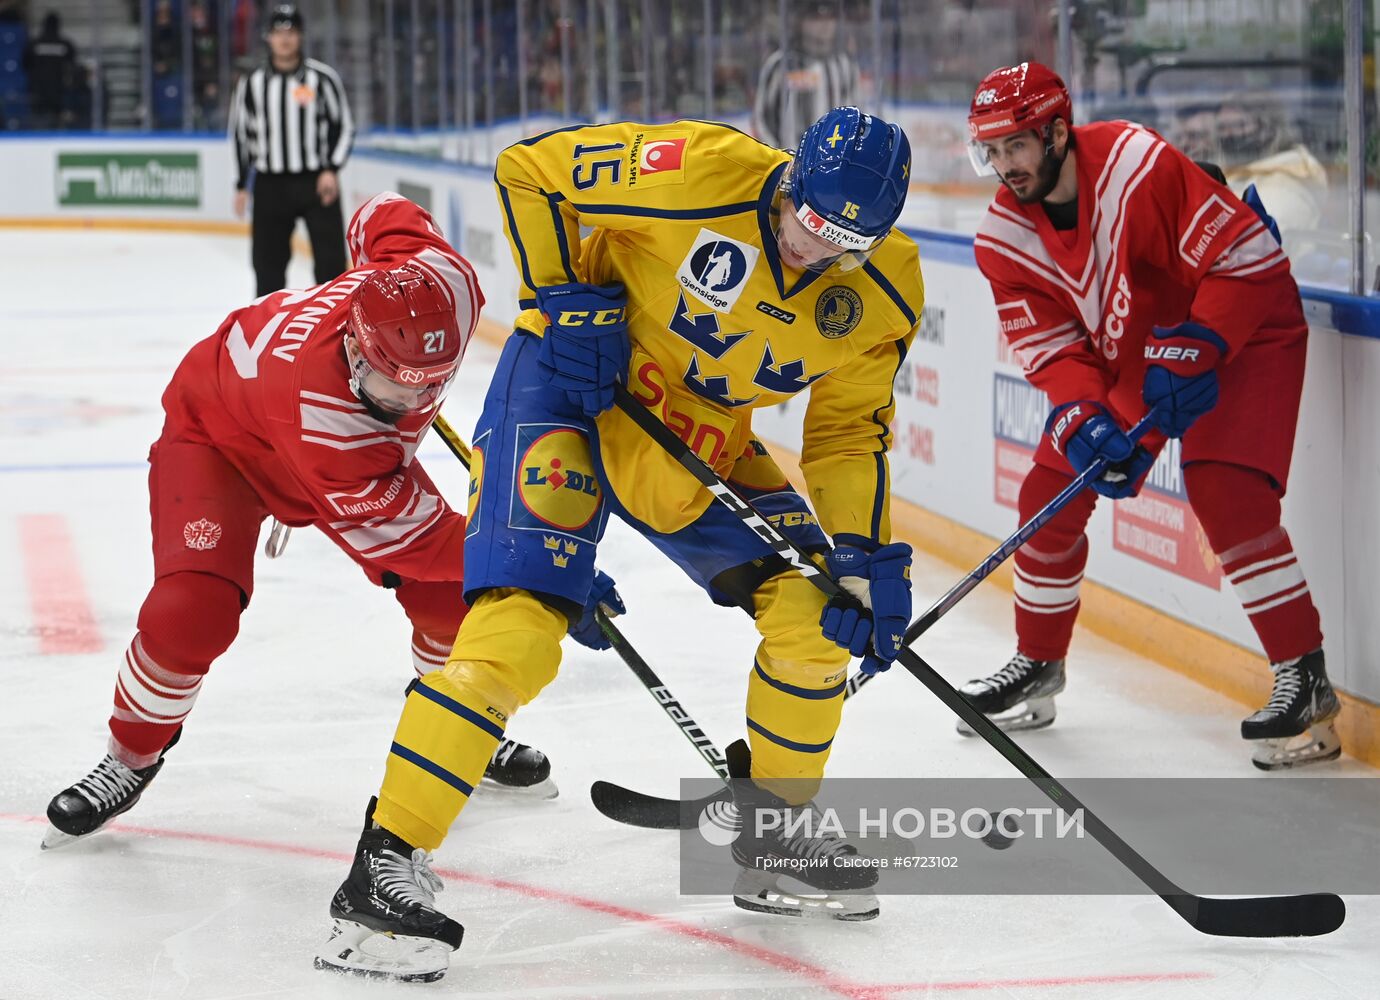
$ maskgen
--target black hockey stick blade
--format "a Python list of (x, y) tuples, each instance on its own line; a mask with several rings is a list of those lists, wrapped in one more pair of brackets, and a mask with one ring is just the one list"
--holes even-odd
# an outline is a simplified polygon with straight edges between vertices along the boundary
[(727, 801), (732, 797), (727, 786), (712, 794), (697, 800), (668, 799), (644, 794), (606, 781), (598, 780), (591, 785), (590, 797), (597, 810), (607, 817), (622, 824), (649, 829), (693, 829), (703, 809), (714, 801)]
[(1169, 902), (1196, 930), (1209, 935), (1235, 937), (1309, 937), (1329, 934), (1339, 928), (1345, 920), (1346, 908), (1342, 898), (1332, 893), (1312, 893), (1300, 895), (1244, 898), (1182, 897)]

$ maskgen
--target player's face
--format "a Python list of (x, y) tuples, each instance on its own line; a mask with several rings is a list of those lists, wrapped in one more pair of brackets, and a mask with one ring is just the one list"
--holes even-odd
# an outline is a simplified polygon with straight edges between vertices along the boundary
[(785, 266), (794, 270), (808, 270), (823, 271), (849, 250), (809, 231), (797, 218), (796, 209), (790, 198), (782, 197), (777, 237), (780, 259)]
[(284, 26), (273, 28), (268, 35), (268, 43), (271, 53), (276, 60), (283, 61), (289, 61), (297, 58), (301, 49), (301, 32), (295, 28)]
[(393, 424), (406, 415), (419, 412), (437, 404), (449, 386), (449, 382), (416, 387), (403, 385), (388, 378), (371, 366), (363, 355), (354, 336), (347, 334), (345, 338), (345, 349), (352, 376), (352, 387), (374, 417), (384, 422)]
[(836, 51), (839, 23), (836, 17), (828, 13), (812, 12), (801, 19), (799, 23), (801, 40), (801, 46), (805, 53), (812, 56), (821, 57), (829, 55)]
[(1043, 137), (1033, 129), (983, 143), (989, 161), (1005, 185), (1021, 203), (1032, 203), (1044, 199), (1058, 183), (1062, 159), (1048, 155)]
[(1006, 186), (1021, 201), (1034, 200), (1029, 197), (1037, 187), (1045, 157), (1044, 144), (1036, 131), (1030, 130), (983, 143), (988, 160)]

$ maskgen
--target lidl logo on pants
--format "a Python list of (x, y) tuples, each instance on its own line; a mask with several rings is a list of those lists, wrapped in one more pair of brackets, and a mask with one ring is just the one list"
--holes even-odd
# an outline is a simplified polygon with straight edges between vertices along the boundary
[(530, 424), (517, 427), (517, 479), (512, 521), (514, 527), (557, 530), (592, 539), (601, 505), (602, 493), (594, 469), (588, 440), (584, 432), (568, 426), (549, 424)]

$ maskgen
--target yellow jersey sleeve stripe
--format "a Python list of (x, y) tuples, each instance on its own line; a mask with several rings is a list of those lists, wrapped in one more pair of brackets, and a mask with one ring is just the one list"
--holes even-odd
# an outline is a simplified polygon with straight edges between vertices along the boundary
[(898, 308), (907, 319), (910, 326), (913, 327), (917, 321), (917, 316), (905, 299), (874, 264), (870, 262), (864, 263), (864, 271), (890, 299)]
[[(881, 536), (883, 519), (887, 511), (889, 502), (889, 466), (887, 456), (891, 440), (890, 419), (895, 410), (895, 397), (893, 388), (886, 403), (872, 412), (871, 419), (878, 427), (877, 435), (879, 446), (875, 454), (876, 470), (876, 484), (873, 498), (870, 528), (870, 537), (878, 540)], [(897, 359), (893, 380), (904, 362), (907, 352), (907, 344), (903, 341), (896, 341)]]

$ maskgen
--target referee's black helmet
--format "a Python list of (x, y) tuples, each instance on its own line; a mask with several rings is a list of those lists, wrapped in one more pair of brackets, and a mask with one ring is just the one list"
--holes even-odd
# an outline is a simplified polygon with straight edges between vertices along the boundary
[(280, 28), (289, 28), (301, 31), (303, 27), (303, 20), (300, 12), (295, 4), (287, 3), (281, 3), (274, 7), (269, 17), (266, 30), (270, 32)]

